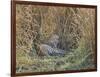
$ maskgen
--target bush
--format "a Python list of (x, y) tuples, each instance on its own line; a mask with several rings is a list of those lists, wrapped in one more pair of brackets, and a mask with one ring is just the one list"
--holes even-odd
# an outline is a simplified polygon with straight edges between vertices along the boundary
[[(89, 68), (93, 68), (95, 67), (94, 64), (93, 60), (94, 60), (95, 43), (95, 10), (90, 8), (82, 8), (62, 7), (46, 6), (28, 5), (21, 5), (17, 4), (16, 9), (16, 58), (17, 56), (16, 61), (17, 65), (16, 68), (17, 72), (30, 72), (28, 71), (34, 72), (53, 71), (70, 70), (85, 69)], [(48, 44), (48, 40), (50, 39), (52, 35), (56, 35), (55, 34), (59, 36), (59, 43), (57, 44), (57, 48), (65, 51), (66, 55), (61, 57), (62, 56), (39, 56), (42, 54), (39, 47), (40, 47), (41, 44)]]

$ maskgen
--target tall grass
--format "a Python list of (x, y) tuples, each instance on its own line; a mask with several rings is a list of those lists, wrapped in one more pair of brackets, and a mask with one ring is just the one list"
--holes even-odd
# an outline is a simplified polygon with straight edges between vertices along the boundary
[[(16, 9), (16, 64), (17, 64), (16, 68), (16, 72), (43, 72), (52, 71), (71, 70), (77, 70), (91, 68), (95, 68), (94, 63), (94, 59), (95, 53), (94, 55), (95, 47), (95, 9), (87, 8), (61, 7), (49, 6), (31, 5), (22, 5), (17, 4)], [(43, 43), (47, 43), (48, 39), (50, 38), (52, 34), (57, 34), (59, 37), (59, 41), (58, 48), (62, 49), (66, 51), (66, 55), (61, 57), (59, 56), (39, 56), (41, 55), (39, 47), (39, 45)]]

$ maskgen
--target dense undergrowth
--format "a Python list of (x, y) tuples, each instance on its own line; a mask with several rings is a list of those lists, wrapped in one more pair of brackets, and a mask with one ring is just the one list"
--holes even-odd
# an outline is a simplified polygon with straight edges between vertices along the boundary
[[(95, 49), (95, 10), (90, 8), (80, 8), (64, 7), (46, 6), (22, 5), (17, 4), (16, 9), (16, 65), (16, 71), (17, 73), (24, 72), (39, 72), (56, 71), (73, 70), (90, 69), (95, 68), (94, 61), (95, 52), (94, 54)], [(41, 55), (39, 47), (40, 44), (45, 44), (49, 41), (47, 40), (54, 34), (55, 34), (59, 36), (59, 42), (57, 46), (60, 49), (65, 50), (65, 54), (66, 53), (64, 56), (46, 56), (48, 55), (43, 56)]]

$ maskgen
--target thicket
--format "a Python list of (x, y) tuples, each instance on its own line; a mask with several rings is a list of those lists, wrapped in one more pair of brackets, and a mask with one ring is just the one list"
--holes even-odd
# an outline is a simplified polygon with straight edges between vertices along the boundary
[[(16, 9), (16, 64), (17, 62), (16, 71), (19, 72), (30, 72), (28, 71), (35, 72), (51, 71), (66, 70), (74, 70), (81, 69), (94, 68), (94, 59), (95, 53), (94, 55), (95, 47), (95, 10), (90, 8), (83, 8), (65, 7), (48, 6), (30, 5), (21, 5), (17, 4)], [(40, 55), (39, 45), (43, 43), (46, 43), (48, 39), (53, 35), (51, 34), (57, 34), (59, 37), (59, 41), (58, 48), (62, 49), (66, 51), (66, 55), (64, 57), (54, 56), (51, 57), (49, 56), (40, 57), (39, 55)], [(51, 67), (53, 68), (48, 68)]]

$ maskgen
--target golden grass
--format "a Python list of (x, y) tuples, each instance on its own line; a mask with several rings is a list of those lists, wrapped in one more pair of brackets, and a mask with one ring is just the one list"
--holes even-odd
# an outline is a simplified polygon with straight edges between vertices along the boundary
[[(63, 7), (45, 6), (25, 5), (21, 5), (17, 4), (16, 9), (16, 61), (17, 65), (16, 68), (16, 72), (42, 72), (53, 71), (70, 70), (74, 70), (91, 68), (95, 68), (94, 64), (94, 60), (95, 42), (95, 11), (94, 9), (86, 8), (79, 8)], [(43, 44), (41, 43), (46, 43), (52, 34), (57, 34), (60, 38), (60, 43), (59, 48), (63, 49), (66, 51), (66, 55), (62, 57), (56, 56), (39, 56), (38, 52), (40, 52), (38, 45)]]

